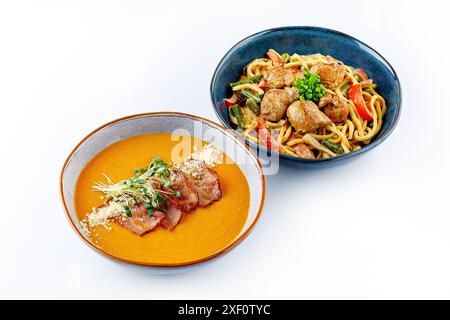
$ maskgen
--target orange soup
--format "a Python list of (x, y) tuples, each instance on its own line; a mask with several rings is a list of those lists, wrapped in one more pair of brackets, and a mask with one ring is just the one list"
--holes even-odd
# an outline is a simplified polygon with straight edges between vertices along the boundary
[[(244, 227), (248, 214), (250, 198), (249, 186), (245, 177), (238, 166), (227, 157), (225, 164), (219, 164), (214, 169), (219, 174), (222, 198), (218, 201), (205, 208), (198, 208), (194, 211), (185, 215), (175, 229), (170, 231), (160, 227), (143, 236), (138, 236), (114, 222), (110, 222), (110, 229), (100, 226), (90, 228), (90, 238), (98, 248), (113, 256), (138, 263), (157, 264), (183, 264), (204, 258), (220, 251), (229, 245), (238, 235)], [(170, 163), (172, 150), (179, 142), (171, 140), (171, 134), (162, 133), (145, 135), (134, 137), (115, 143), (99, 153), (85, 167), (79, 177), (75, 192), (75, 207), (78, 219), (82, 219), (95, 208), (105, 203), (101, 193), (93, 190), (93, 186), (96, 182), (105, 180), (103, 174), (107, 174), (110, 179), (115, 182), (128, 178), (133, 175), (133, 169), (147, 166), (155, 154)], [(202, 141), (189, 137), (193, 149), (194, 144), (205, 145)]]

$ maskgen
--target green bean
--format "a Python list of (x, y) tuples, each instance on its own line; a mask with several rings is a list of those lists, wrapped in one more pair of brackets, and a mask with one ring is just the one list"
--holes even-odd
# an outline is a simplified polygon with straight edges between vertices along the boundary
[(236, 119), (238, 123), (238, 127), (243, 128), (243, 121), (240, 109), (237, 105), (234, 105), (230, 107), (230, 112), (232, 116)]
[(256, 102), (260, 102), (261, 100), (261, 98), (257, 95), (250, 92), (246, 90), (241, 90), (241, 93), (245, 98), (249, 99), (250, 98), (254, 100)]
[(263, 75), (260, 74), (250, 77), (244, 79), (236, 82), (230, 83), (230, 86), (233, 87), (244, 84), (250, 83), (254, 84), (255, 83), (259, 83), (260, 79), (261, 81), (262, 76)]
[(322, 143), (322, 145), (326, 147), (332, 151), (338, 154), (343, 154), (345, 152), (342, 146), (336, 144), (328, 140), (323, 140)]
[(257, 103), (256, 103), (254, 99), (250, 98), (249, 97), (246, 101), (246, 107), (250, 109), (256, 116), (259, 116), (260, 114), (260, 108)]

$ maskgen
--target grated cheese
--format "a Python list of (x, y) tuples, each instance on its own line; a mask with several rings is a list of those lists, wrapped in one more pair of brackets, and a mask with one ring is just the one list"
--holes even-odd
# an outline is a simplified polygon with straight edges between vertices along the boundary
[(201, 172), (203, 165), (205, 165), (210, 168), (211, 168), (222, 162), (223, 153), (214, 146), (210, 144), (198, 150), (194, 147), (194, 153), (183, 162), (180, 167), (181, 171), (188, 175), (195, 177)]
[(87, 215), (87, 223), (92, 227), (102, 225), (108, 229), (108, 225), (109, 219), (126, 216), (125, 208), (123, 204), (119, 202), (110, 201), (107, 205), (99, 208), (94, 208), (92, 212)]
[(195, 160), (199, 160), (204, 161), (207, 166), (211, 168), (223, 162), (222, 161), (223, 153), (214, 146), (214, 145), (209, 144), (198, 150), (198, 151), (194, 149), (195, 150), (193, 154), (189, 157)]
[(186, 161), (185, 161), (180, 168), (181, 171), (187, 175), (189, 175), (193, 177), (197, 177), (201, 171), (202, 167), (203, 165), (204, 167), (204, 163), (202, 160), (198, 160), (190, 159)]

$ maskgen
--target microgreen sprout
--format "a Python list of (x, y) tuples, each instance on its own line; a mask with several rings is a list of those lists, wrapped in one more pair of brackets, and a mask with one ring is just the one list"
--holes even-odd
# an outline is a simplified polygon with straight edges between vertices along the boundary
[(124, 203), (125, 214), (129, 217), (133, 216), (130, 208), (134, 205), (141, 203), (148, 212), (150, 216), (153, 216), (155, 210), (165, 210), (169, 196), (174, 192), (163, 188), (168, 188), (173, 185), (173, 181), (171, 180), (172, 170), (166, 162), (155, 156), (147, 168), (139, 168), (134, 170), (134, 174), (132, 178), (114, 183), (108, 176), (104, 175), (107, 182), (97, 182), (93, 187), (94, 190), (99, 191), (110, 198), (114, 201)]

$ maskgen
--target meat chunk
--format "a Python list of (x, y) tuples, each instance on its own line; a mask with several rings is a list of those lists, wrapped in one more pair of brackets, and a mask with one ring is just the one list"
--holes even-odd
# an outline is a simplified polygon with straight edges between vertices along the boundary
[(277, 66), (272, 68), (263, 70), (263, 75), (266, 85), (272, 88), (278, 88), (291, 87), (296, 79), (302, 76), (303, 72), (298, 69), (287, 69), (283, 66)]
[(165, 216), (163, 220), (162, 219), (162, 224), (165, 228), (169, 230), (173, 230), (178, 224), (181, 220), (182, 217), (184, 213), (183, 210), (174, 203), (168, 203), (168, 204)]
[(207, 167), (204, 161), (192, 159), (188, 161), (195, 162), (196, 169), (194, 173), (188, 176), (191, 184), (194, 190), (198, 193), (199, 199), (199, 207), (205, 207), (211, 204), (211, 203), (220, 199), (222, 195), (222, 190), (221, 192), (219, 177), (217, 172)]
[(194, 189), (192, 185), (189, 181), (186, 175), (180, 170), (174, 170), (173, 175), (173, 183), (172, 188), (180, 193), (178, 197), (172, 196), (167, 202), (167, 206), (165, 218), (163, 219), (162, 224), (165, 228), (171, 230), (175, 228), (182, 218), (183, 214), (188, 213), (194, 210), (198, 207), (199, 202), (199, 198), (198, 194)]
[(346, 120), (349, 113), (349, 108), (348, 104), (345, 100), (334, 94), (328, 93), (320, 99), (318, 106), (334, 123), (340, 123)]
[(287, 88), (285, 89), (274, 89), (268, 90), (265, 94), (261, 103), (261, 113), (264, 118), (271, 121), (278, 121), (285, 115), (287, 107), (293, 102), (299, 99), (299, 91), (295, 88)]
[(326, 126), (332, 122), (323, 112), (321, 112), (315, 103), (311, 101), (296, 101), (289, 106), (287, 110), (287, 116), (290, 122), (296, 131), (303, 132), (312, 132), (318, 129)]
[(164, 217), (164, 213), (155, 210), (152, 217), (149, 213), (141, 204), (132, 208), (132, 216), (128, 218), (121, 218), (123, 217), (116, 218), (116, 221), (122, 226), (128, 230), (140, 236), (141, 236), (151, 231), (158, 226)]
[(180, 196), (172, 199), (168, 201), (168, 205), (173, 204), (180, 208), (185, 212), (189, 212), (197, 208), (199, 201), (199, 196), (189, 181), (186, 175), (180, 170), (175, 170), (173, 174), (173, 183), (172, 188), (180, 192)]
[(317, 73), (320, 77), (322, 85), (323, 83), (328, 89), (333, 89), (337, 86), (344, 80), (346, 68), (345, 66), (337, 63), (323, 64), (325, 63), (320, 63), (313, 66), (310, 70), (311, 73)]

